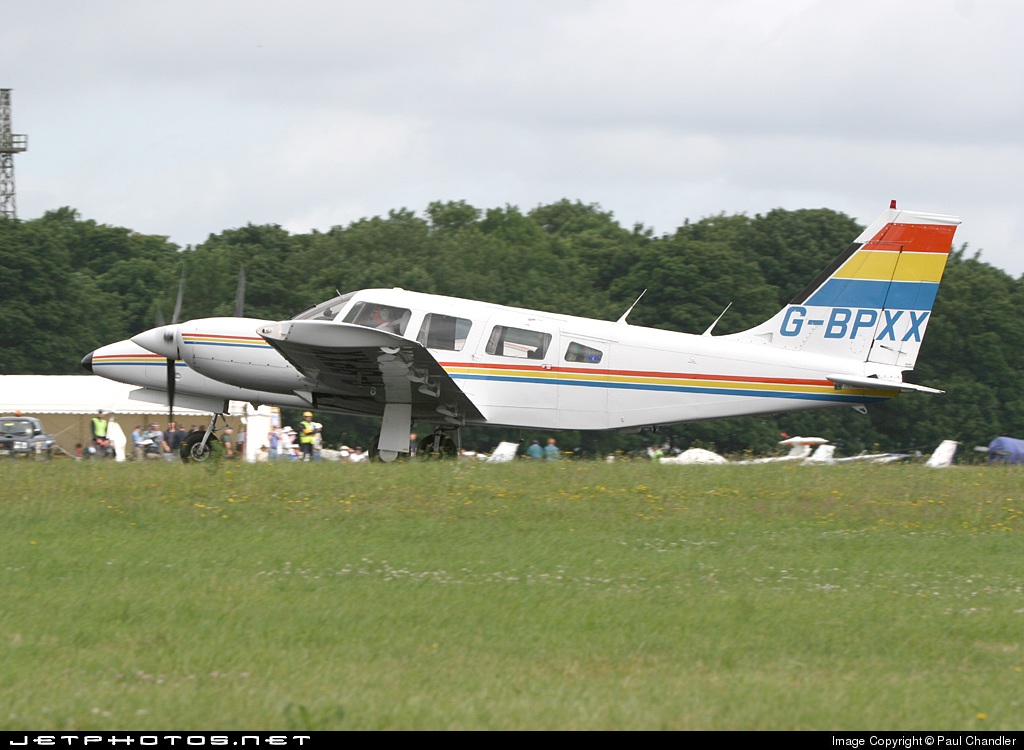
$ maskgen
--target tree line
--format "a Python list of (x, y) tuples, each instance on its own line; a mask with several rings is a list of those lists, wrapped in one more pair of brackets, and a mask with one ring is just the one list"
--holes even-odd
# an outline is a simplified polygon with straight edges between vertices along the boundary
[[(211, 235), (200, 245), (181, 248), (163, 237), (96, 223), (65, 206), (31, 220), (0, 219), (0, 374), (78, 374), (80, 357), (98, 346), (128, 337), (170, 318), (183, 272), (185, 290), (180, 319), (233, 314), (240, 269), (245, 273), (245, 316), (281, 320), (340, 292), (371, 287), (396, 287), (614, 321), (646, 290), (629, 323), (699, 334), (731, 303), (715, 330), (717, 335), (742, 330), (770, 317), (819, 273), (862, 229), (852, 218), (827, 209), (771, 211), (763, 215), (717, 215), (686, 224), (662, 236), (639, 224), (626, 228), (600, 206), (564, 200), (525, 212), (514, 206), (480, 209), (461, 201), (431, 203), (421, 215), (405, 208), (322, 231), (293, 234), (276, 225), (248, 225)], [(846, 454), (866, 449), (931, 451), (942, 439), (953, 438), (973, 447), (1001, 434), (1024, 436), (1024, 342), (1017, 332), (1024, 313), (1024, 282), (968, 254), (966, 245), (952, 251), (916, 369), (908, 379), (947, 391), (941, 396), (906, 394), (861, 414), (845, 409), (690, 423), (664, 428), (657, 437), (572, 433), (559, 436), (560, 446), (596, 453), (669, 441), (678, 446), (700, 445), (729, 453), (771, 451), (783, 433), (824, 436), (839, 443)], [(324, 417), (327, 442), (368, 443), (374, 427), (364, 419)], [(492, 448), (498, 439), (542, 437), (528, 432), (503, 436), (491, 428), (466, 429), (466, 442)]]

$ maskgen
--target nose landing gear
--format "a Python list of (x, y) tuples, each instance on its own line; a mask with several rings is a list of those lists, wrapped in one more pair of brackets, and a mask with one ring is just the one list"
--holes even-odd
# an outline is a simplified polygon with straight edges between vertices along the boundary
[(216, 428), (216, 424), (219, 414), (214, 414), (206, 431), (197, 430), (192, 432), (183, 440), (179, 450), (179, 454), (183, 462), (188, 463), (195, 462), (200, 463), (219, 457), (221, 449), (218, 438), (213, 433)]

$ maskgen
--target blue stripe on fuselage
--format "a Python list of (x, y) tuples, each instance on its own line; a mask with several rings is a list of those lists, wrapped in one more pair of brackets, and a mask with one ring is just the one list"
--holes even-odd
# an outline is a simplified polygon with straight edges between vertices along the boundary
[(690, 386), (678, 386), (654, 384), (590, 381), (562, 381), (549, 378), (535, 378), (515, 376), (477, 375), (459, 375), (450, 376), (455, 380), (470, 380), (500, 382), (603, 388), (622, 390), (638, 390), (662, 392), (692, 393), (710, 395), (727, 395), (743, 397), (752, 397), (851, 403), (872, 403), (883, 400), (887, 397), (869, 396), (846, 396), (830, 393), (804, 393), (769, 390), (759, 390), (748, 388), (721, 388)]

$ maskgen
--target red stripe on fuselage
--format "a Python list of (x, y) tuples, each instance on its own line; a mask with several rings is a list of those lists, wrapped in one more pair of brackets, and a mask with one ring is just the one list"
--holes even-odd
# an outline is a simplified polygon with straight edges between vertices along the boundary
[(592, 368), (554, 367), (544, 367), (533, 365), (466, 363), (461, 362), (438, 362), (444, 368), (460, 368), (486, 370), (510, 370), (523, 372), (556, 373), (654, 378), (693, 379), (729, 382), (755, 382), (767, 384), (829, 386), (835, 385), (830, 381), (821, 379), (775, 378), (752, 376), (739, 376), (653, 371), (623, 370)]

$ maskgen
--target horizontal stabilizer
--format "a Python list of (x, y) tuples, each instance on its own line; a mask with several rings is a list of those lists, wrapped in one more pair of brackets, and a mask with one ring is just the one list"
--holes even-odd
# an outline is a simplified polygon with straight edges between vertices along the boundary
[(846, 375), (828, 375), (827, 379), (837, 385), (880, 390), (891, 390), (903, 392), (916, 392), (934, 394), (942, 394), (944, 391), (924, 386), (898, 381), (892, 381), (869, 377), (861, 377)]

